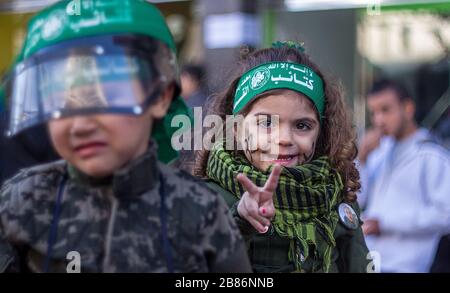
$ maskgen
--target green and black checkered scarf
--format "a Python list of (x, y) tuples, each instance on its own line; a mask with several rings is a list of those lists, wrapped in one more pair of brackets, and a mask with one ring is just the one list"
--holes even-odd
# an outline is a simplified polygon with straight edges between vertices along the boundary
[[(290, 239), (289, 259), (294, 261), (297, 271), (302, 271), (302, 263), (309, 257), (313, 257), (315, 261), (319, 261), (324, 272), (328, 272), (331, 264), (331, 253), (336, 244), (333, 235), (338, 219), (335, 207), (340, 199), (343, 186), (339, 173), (333, 169), (325, 156), (316, 159), (309, 163), (290, 168), (283, 167), (281, 173), (278, 186), (274, 195), (274, 204), (276, 211), (272, 224), (276, 233), (280, 236)], [(236, 178), (239, 173), (243, 173), (258, 186), (263, 186), (269, 177), (272, 167), (264, 173), (250, 164), (248, 160), (242, 155), (235, 155), (225, 150), (222, 144), (216, 144), (209, 157), (207, 165), (207, 176), (218, 183), (221, 187), (227, 190), (239, 198), (244, 194), (245, 190)], [(318, 245), (320, 241), (326, 245)]]

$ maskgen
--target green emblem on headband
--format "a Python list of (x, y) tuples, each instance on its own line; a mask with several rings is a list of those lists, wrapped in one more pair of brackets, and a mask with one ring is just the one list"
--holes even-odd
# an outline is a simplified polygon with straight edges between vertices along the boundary
[(254, 73), (252, 77), (250, 86), (252, 90), (257, 90), (264, 86), (269, 81), (270, 73), (268, 69), (265, 68), (261, 68), (263, 69), (258, 70)]
[(325, 99), (322, 79), (310, 68), (304, 65), (288, 62), (269, 62), (261, 65), (243, 74), (239, 81), (234, 100), (233, 114), (237, 114), (258, 95), (272, 89), (290, 89), (301, 93), (308, 97), (314, 104), (321, 118), (323, 117)]

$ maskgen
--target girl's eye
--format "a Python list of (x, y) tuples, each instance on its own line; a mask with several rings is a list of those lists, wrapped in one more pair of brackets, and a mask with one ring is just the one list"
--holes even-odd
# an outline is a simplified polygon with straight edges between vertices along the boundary
[(268, 118), (263, 120), (262, 120), (258, 122), (258, 125), (265, 128), (270, 128), (272, 125), (272, 123), (270, 118)]
[(300, 130), (310, 130), (311, 128), (311, 127), (308, 123), (300, 122), (296, 124), (296, 128)]

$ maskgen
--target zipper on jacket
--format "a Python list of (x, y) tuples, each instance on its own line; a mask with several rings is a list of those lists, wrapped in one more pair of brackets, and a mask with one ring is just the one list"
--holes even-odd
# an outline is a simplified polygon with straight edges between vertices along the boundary
[(116, 215), (118, 207), (118, 200), (114, 197), (111, 187), (105, 190), (104, 194), (111, 203), (111, 211), (109, 217), (107, 229), (105, 237), (105, 245), (104, 250), (105, 254), (103, 259), (102, 270), (104, 272), (112, 272), (111, 266), (110, 259), (112, 240), (114, 229)]

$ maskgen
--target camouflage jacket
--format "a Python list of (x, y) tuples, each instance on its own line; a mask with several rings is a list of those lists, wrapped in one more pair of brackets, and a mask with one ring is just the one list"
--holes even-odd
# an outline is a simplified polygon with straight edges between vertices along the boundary
[[(229, 214), (227, 206), (223, 199), (203, 183), (184, 172), (159, 163), (155, 158), (155, 150), (151, 148), (147, 153), (132, 162), (108, 179), (96, 180), (80, 173), (64, 161), (60, 161), (23, 170), (4, 185), (0, 194), (0, 271), (65, 272), (69, 269), (77, 271), (76, 254), (79, 259), (78, 268), (83, 272), (242, 272), (251, 271), (244, 242), (236, 225)], [(62, 198), (58, 206), (58, 197)]]

